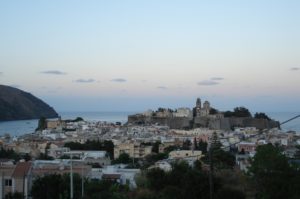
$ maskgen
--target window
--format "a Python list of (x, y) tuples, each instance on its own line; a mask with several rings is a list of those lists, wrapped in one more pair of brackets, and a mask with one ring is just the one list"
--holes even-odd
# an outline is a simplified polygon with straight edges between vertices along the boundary
[(5, 179), (5, 186), (11, 187), (12, 185), (12, 179)]

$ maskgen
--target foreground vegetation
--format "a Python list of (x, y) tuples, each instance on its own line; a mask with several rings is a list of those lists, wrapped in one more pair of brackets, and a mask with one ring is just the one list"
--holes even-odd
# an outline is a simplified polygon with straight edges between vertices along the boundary
[[(298, 166), (289, 162), (278, 147), (269, 144), (258, 146), (256, 154), (252, 160), (252, 164), (247, 174), (234, 169), (232, 165), (232, 159), (228, 153), (223, 151), (218, 153), (216, 147), (213, 155), (214, 166), (214, 173), (212, 182), (213, 186), (213, 199), (244, 199), (248, 198), (267, 199), (279, 199), (286, 198), (293, 199), (300, 198), (300, 171)], [(172, 171), (166, 172), (157, 168), (147, 170), (143, 170), (141, 174), (136, 177), (137, 188), (131, 191), (127, 185), (120, 185), (116, 182), (106, 181), (90, 180), (84, 179), (84, 199), (96, 199), (100, 198), (113, 199), (183, 199), (187, 198), (192, 199), (205, 199), (210, 198), (209, 170), (204, 166), (202, 162), (198, 161), (191, 167), (184, 161), (180, 161), (172, 164)], [(62, 198), (69, 198), (69, 175), (50, 175), (34, 180), (32, 192), (33, 199)], [(74, 175), (74, 199), (81, 198), (81, 179), (78, 175)]]

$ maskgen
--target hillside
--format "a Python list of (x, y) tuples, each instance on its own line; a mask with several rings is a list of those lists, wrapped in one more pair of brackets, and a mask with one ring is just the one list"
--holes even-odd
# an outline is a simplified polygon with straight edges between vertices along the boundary
[(23, 91), (19, 89), (4, 85), (0, 85), (0, 121), (18, 120), (31, 119), (37, 119), (43, 116), (47, 118), (54, 118), (59, 116), (54, 109), (44, 102), (31, 94)]

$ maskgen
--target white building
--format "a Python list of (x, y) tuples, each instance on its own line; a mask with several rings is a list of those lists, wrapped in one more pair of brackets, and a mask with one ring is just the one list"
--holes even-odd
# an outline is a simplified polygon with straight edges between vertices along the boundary
[(193, 117), (193, 113), (192, 113), (191, 109), (187, 108), (178, 108), (176, 112), (173, 113), (173, 117), (184, 117), (191, 118)]
[(117, 182), (124, 185), (126, 184), (129, 185), (130, 188), (136, 188), (137, 186), (135, 180), (135, 176), (140, 173), (140, 169), (131, 169), (119, 168), (119, 165), (112, 165), (104, 168), (96, 169), (92, 169), (92, 171), (89, 176), (90, 179), (107, 180), (109, 180)]

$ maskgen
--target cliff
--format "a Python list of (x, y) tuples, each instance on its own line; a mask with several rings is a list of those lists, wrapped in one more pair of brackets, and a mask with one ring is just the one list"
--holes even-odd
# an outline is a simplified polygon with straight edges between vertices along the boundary
[(23, 91), (19, 89), (3, 85), (0, 85), (0, 121), (18, 120), (31, 119), (37, 119), (41, 117), (52, 118), (58, 117), (58, 115), (54, 109), (44, 102), (31, 94)]

